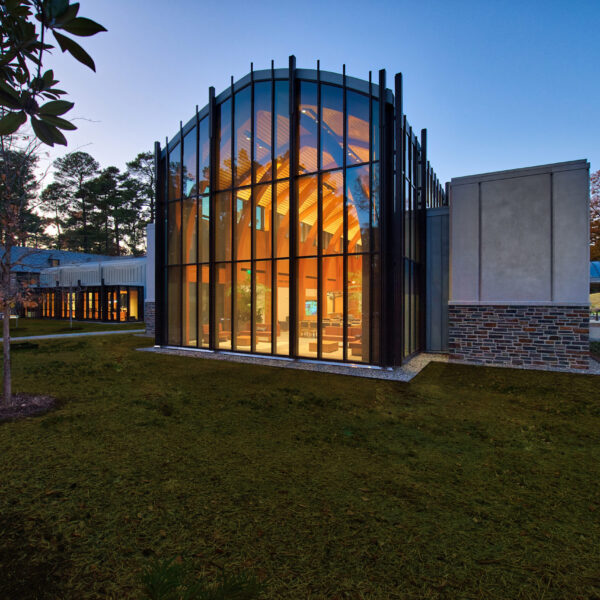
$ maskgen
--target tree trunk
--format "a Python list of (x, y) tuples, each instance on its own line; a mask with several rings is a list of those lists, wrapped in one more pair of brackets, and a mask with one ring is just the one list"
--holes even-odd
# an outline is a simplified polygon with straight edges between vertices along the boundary
[(3, 404), (6, 406), (12, 403), (12, 388), (11, 371), (10, 348), (10, 316), (9, 312), (10, 308), (8, 303), (4, 303), (2, 307), (3, 311), (3, 384)]

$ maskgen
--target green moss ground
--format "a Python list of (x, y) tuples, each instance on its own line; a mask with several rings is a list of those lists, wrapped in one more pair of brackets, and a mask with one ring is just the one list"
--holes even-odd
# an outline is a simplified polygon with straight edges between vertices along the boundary
[(363, 598), (476, 599), (592, 598), (600, 596), (600, 379), (589, 376), (432, 364), (408, 384), (135, 352), (152, 341), (129, 335), (46, 341), (13, 350), (15, 389), (57, 396), (62, 405), (49, 415), (0, 426), (0, 599), (36, 599), (140, 598), (140, 571), (158, 558), (182, 557), (194, 572), (215, 579), (220, 570), (256, 574), (266, 585), (265, 599)]
[[(105, 323), (73, 321), (71, 328), (69, 320), (18, 318), (18, 326), (16, 320), (11, 320), (11, 338), (16, 338), (29, 336), (59, 334), (77, 333), (99, 331), (142, 329), (145, 327), (143, 323)], [(0, 328), (0, 338), (2, 336)]]

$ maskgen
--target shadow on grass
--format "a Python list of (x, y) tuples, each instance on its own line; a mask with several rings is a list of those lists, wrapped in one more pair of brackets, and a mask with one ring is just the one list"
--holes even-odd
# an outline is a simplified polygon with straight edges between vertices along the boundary
[(28, 519), (20, 513), (7, 511), (0, 514), (0, 571), (1, 575), (0, 600), (34, 600), (53, 599), (61, 597), (61, 581), (68, 573), (71, 562), (66, 543), (61, 534), (54, 531), (46, 524), (37, 519)]

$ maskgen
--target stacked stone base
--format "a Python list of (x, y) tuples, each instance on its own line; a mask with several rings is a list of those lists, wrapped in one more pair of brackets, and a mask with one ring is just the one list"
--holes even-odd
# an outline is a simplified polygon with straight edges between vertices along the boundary
[(589, 306), (525, 305), (463, 305), (451, 304), (449, 308), (449, 352), (453, 358), (485, 364), (532, 368), (574, 369), (585, 370), (589, 369)]
[(144, 318), (146, 330), (146, 335), (151, 336), (155, 336), (155, 302), (146, 301), (144, 304)]

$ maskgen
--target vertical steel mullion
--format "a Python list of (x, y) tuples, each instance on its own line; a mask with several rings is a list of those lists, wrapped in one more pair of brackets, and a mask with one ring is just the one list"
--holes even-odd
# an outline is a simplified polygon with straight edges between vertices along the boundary
[(255, 196), (254, 191), (254, 146), (255, 138), (254, 107), (255, 103), (253, 62), (251, 65), (251, 70), (250, 74), (251, 78), (250, 88), (251, 102), (251, 134), (250, 163), (251, 161), (250, 178), (251, 183), (250, 192), (250, 205), (251, 217), (250, 221), (251, 227), (251, 249), (250, 256), (251, 274), (250, 305), (251, 311), (250, 318), (250, 348), (251, 352), (255, 352), (255, 310), (256, 274), (255, 235), (255, 222), (256, 210), (254, 204), (254, 200)]
[(195, 141), (196, 153), (196, 171), (195, 194), (196, 216), (196, 257), (195, 261), (196, 267), (196, 303), (195, 307), (196, 331), (196, 347), (200, 347), (200, 325), (199, 311), (200, 301), (200, 267), (198, 266), (200, 254), (200, 216), (201, 204), (199, 193), (199, 163), (200, 147), (199, 143), (200, 133), (200, 128), (198, 106), (196, 106), (196, 137)]
[(379, 153), (380, 161), (380, 204), (381, 208), (380, 215), (381, 245), (380, 261), (381, 277), (381, 290), (380, 294), (382, 307), (382, 322), (386, 324), (380, 337), (381, 349), (380, 354), (383, 366), (390, 365), (389, 338), (388, 326), (390, 313), (389, 300), (387, 292), (387, 275), (388, 262), (387, 257), (389, 241), (387, 227), (390, 198), (388, 196), (387, 175), (386, 136), (386, 72), (382, 68), (379, 72), (379, 138), (380, 149)]
[(344, 63), (342, 72), (343, 114), (343, 160), (342, 164), (343, 172), (343, 240), (342, 248), (343, 298), (343, 361), (347, 361), (348, 329), (348, 255), (349, 248), (348, 241), (347, 195), (347, 96), (346, 67)]
[(322, 335), (321, 331), (322, 327), (323, 309), (323, 251), (322, 244), (323, 228), (322, 183), (322, 177), (321, 173), (322, 165), (322, 146), (321, 133), (322, 107), (321, 105), (322, 99), (320, 75), (320, 61), (317, 60), (317, 278), (317, 326), (316, 330), (317, 340), (317, 359), (322, 359)]
[(277, 348), (276, 336), (277, 330), (277, 316), (276, 312), (277, 294), (277, 276), (276, 245), (275, 225), (276, 213), (276, 195), (277, 187), (276, 183), (275, 150), (275, 91), (274, 62), (272, 59), (271, 64), (271, 164), (271, 255), (270, 259), (271, 270), (271, 354), (277, 354)]
[(419, 301), (419, 334), (418, 351), (424, 351), (426, 346), (426, 267), (427, 242), (426, 244), (427, 219), (426, 212), (428, 193), (428, 178), (429, 172), (427, 157), (427, 130), (422, 128), (421, 133), (421, 204), (419, 214), (419, 268), (420, 278)]
[(373, 226), (373, 212), (374, 208), (373, 191), (373, 178), (374, 174), (373, 155), (372, 149), (373, 145), (372, 134), (373, 114), (372, 77), (372, 72), (369, 70), (369, 170), (369, 253), (368, 257), (369, 263), (369, 320), (368, 324), (369, 330), (369, 345), (368, 349), (369, 363), (373, 363), (373, 314), (374, 310), (373, 303), (373, 293), (375, 256)]
[(292, 54), (289, 58), (289, 115), (290, 155), (289, 178), (289, 192), (290, 214), (289, 221), (290, 243), (289, 255), (290, 263), (289, 271), (290, 299), (289, 313), (290, 317), (289, 337), (290, 341), (290, 356), (296, 358), (298, 354), (297, 341), (297, 275), (298, 271), (297, 246), (297, 200), (296, 196), (297, 160), (297, 136), (296, 86), (296, 58)]
[(394, 228), (396, 233), (394, 237), (394, 244), (395, 302), (395, 333), (394, 337), (395, 343), (394, 353), (395, 357), (395, 364), (401, 364), (404, 356), (404, 263), (403, 256), (404, 234), (404, 188), (403, 155), (404, 140), (402, 124), (403, 120), (403, 93), (402, 74), (398, 73), (395, 77), (395, 135), (396, 145), (395, 168), (395, 187)]
[(209, 348), (215, 350), (217, 345), (218, 338), (215, 334), (217, 326), (216, 321), (216, 308), (215, 304), (216, 290), (215, 239), (215, 213), (216, 195), (215, 191), (216, 175), (216, 143), (217, 139), (216, 122), (216, 112), (215, 91), (214, 87), (209, 87), (209, 113), (208, 117), (209, 133), (209, 255), (208, 259), (209, 263), (209, 320), (208, 324), (209, 332)]
[[(158, 293), (155, 298), (155, 345), (160, 346), (164, 345), (165, 338), (164, 331), (166, 297), (165, 256), (166, 252), (165, 243), (166, 239), (165, 200), (165, 194), (168, 190), (168, 146), (165, 146), (165, 171), (161, 170), (160, 166), (161, 156), (161, 146), (157, 140), (154, 145), (155, 181), (155, 245), (155, 283)], [(98, 292), (98, 315), (100, 320), (104, 319), (103, 308), (103, 283)]]
[(183, 346), (184, 332), (184, 323), (183, 319), (184, 311), (184, 288), (183, 284), (184, 278), (184, 263), (183, 256), (184, 234), (183, 214), (184, 192), (184, 186), (183, 169), (184, 171), (183, 158), (184, 144), (182, 123), (180, 120), (180, 141), (179, 145), (180, 155), (180, 191), (179, 208), (180, 228), (179, 269), (180, 308), (179, 323), (179, 346)]
[(234, 191), (235, 185), (235, 179), (237, 172), (237, 166), (235, 158), (235, 124), (234, 115), (235, 107), (234, 84), (233, 76), (231, 76), (231, 121), (230, 134), (231, 168), (232, 179), (230, 193), (231, 221), (230, 225), (231, 229), (231, 233), (230, 237), (231, 243), (231, 298), (230, 303), (231, 345), (232, 351), (237, 349), (235, 330), (237, 325), (235, 309), (236, 309), (235, 297), (237, 292), (236, 288), (237, 274), (236, 269), (237, 239), (236, 235), (237, 205)]

